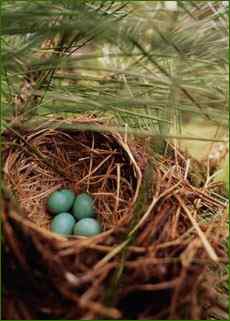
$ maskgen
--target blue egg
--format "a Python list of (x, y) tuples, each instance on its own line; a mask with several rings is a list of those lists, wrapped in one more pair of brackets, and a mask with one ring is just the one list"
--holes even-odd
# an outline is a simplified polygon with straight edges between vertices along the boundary
[(64, 212), (68, 212), (71, 208), (73, 204), (75, 198), (75, 194), (73, 191), (66, 189), (61, 189), (51, 194), (48, 200), (48, 209), (50, 213), (56, 214)]
[(51, 225), (51, 231), (58, 234), (63, 235), (68, 235), (72, 234), (75, 222), (75, 220), (73, 216), (69, 213), (60, 213), (52, 220)]
[(81, 193), (83, 194), (78, 195), (75, 200), (73, 206), (73, 214), (75, 217), (75, 218), (80, 220), (80, 219), (92, 217), (95, 215), (94, 205), (94, 201), (92, 197), (89, 195), (85, 193)]
[(94, 236), (100, 233), (102, 230), (101, 226), (97, 220), (93, 218), (84, 218), (77, 222), (74, 227), (73, 232), (74, 235), (85, 236)]

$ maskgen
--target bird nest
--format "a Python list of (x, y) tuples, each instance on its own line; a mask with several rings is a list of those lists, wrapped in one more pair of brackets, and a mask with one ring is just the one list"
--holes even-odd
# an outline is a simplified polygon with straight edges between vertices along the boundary
[[(150, 156), (141, 145), (134, 141), (128, 142), (119, 135), (97, 131), (42, 128), (34, 130), (26, 129), (5, 135), (4, 157), (4, 181), (8, 192), (4, 193), (4, 212), (3, 216), (4, 240), (4, 283), (6, 288), (4, 313), (6, 319), (45, 319), (49, 318), (70, 319), (101, 319), (105, 318), (162, 319), (182, 318), (189, 319), (207, 318), (210, 308), (221, 309), (222, 318), (227, 308), (226, 304), (217, 300), (223, 294), (218, 290), (226, 280), (225, 267), (227, 260), (225, 244), (227, 236), (227, 227), (226, 200), (216, 193), (216, 185), (208, 175), (197, 187), (194, 178), (194, 163), (197, 173), (200, 169), (200, 165), (187, 158), (174, 147), (170, 145), (165, 156)], [(84, 238), (75, 236), (63, 237), (52, 233), (49, 228), (51, 218), (46, 208), (47, 198), (51, 193), (62, 187), (69, 187), (77, 193), (88, 191), (94, 196), (97, 214), (103, 226), (103, 233), (91, 238)]]
[(49, 229), (52, 216), (47, 212), (47, 199), (51, 193), (61, 188), (70, 188), (77, 194), (84, 192), (90, 193), (95, 198), (95, 206), (99, 220), (102, 224), (103, 230), (105, 231), (130, 220), (130, 210), (137, 196), (141, 178), (140, 170), (132, 156), (127, 144), (122, 141), (120, 136), (111, 135), (88, 131), (71, 133), (67, 130), (49, 129), (46, 128), (39, 131), (30, 131), (23, 134), (23, 141), (19, 136), (18, 147), (13, 148), (11, 147), (6, 151), (7, 155), (4, 168), (6, 182), (9, 189), (17, 198), (23, 211), (23, 216), (28, 219), (39, 227)]

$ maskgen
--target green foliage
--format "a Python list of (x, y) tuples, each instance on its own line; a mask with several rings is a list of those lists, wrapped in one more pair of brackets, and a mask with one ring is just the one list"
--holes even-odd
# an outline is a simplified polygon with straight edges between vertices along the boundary
[[(228, 70), (227, 51), (227, 15), (220, 5), (214, 12), (209, 8), (209, 2), (178, 1), (178, 10), (173, 12), (165, 9), (163, 1), (123, 2), (115, 1), (41, 1), (5, 1), (2, 6), (2, 57), (4, 71), (2, 85), (3, 95), (2, 112), (4, 120), (9, 124), (14, 120), (21, 122), (49, 115), (53, 116), (86, 113), (113, 117), (120, 126), (127, 125), (135, 131), (145, 130), (152, 134), (169, 135), (176, 127), (176, 134), (182, 136), (181, 119), (184, 113), (202, 117), (221, 125), (226, 126), (228, 120), (227, 99)], [(31, 91), (32, 97), (36, 97), (36, 102), (31, 99), (18, 111), (15, 105), (15, 95), (20, 94), (23, 81), (32, 75), (36, 75)], [(44, 41), (58, 39), (53, 47), (44, 47)], [(206, 12), (201, 18), (196, 12)], [(217, 13), (221, 13), (221, 18), (217, 18)]]

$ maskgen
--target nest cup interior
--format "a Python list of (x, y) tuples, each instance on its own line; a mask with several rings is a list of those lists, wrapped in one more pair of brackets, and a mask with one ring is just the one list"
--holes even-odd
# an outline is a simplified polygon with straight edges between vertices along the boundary
[[(28, 144), (15, 137), (12, 146), (12, 141), (7, 143), (5, 163), (4, 169), (5, 181), (8, 188), (15, 196), (22, 210), (23, 215), (32, 222), (43, 228), (49, 229), (52, 216), (47, 209), (47, 199), (51, 193), (61, 188), (70, 188), (77, 194), (84, 192), (88, 192), (93, 196), (95, 203), (96, 215), (102, 226), (104, 231), (116, 226), (129, 219), (130, 210), (137, 183), (135, 172), (127, 153), (114, 136), (97, 132), (69, 132), (65, 130), (57, 129), (44, 129), (46, 130), (34, 131), (22, 135)], [(37, 154), (42, 154), (41, 159)]]

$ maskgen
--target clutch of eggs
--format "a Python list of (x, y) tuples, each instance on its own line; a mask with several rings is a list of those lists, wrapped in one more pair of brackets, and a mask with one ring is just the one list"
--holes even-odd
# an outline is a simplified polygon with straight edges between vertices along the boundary
[[(51, 231), (58, 234), (66, 236), (71, 234), (83, 236), (93, 236), (99, 234), (102, 230), (100, 223), (94, 218), (95, 214), (94, 201), (92, 197), (87, 193), (83, 193), (76, 196), (74, 192), (68, 189), (61, 189), (51, 194), (49, 198), (47, 204), (49, 212), (56, 215), (53, 219), (51, 223)], [(75, 220), (79, 220), (77, 224)]]

